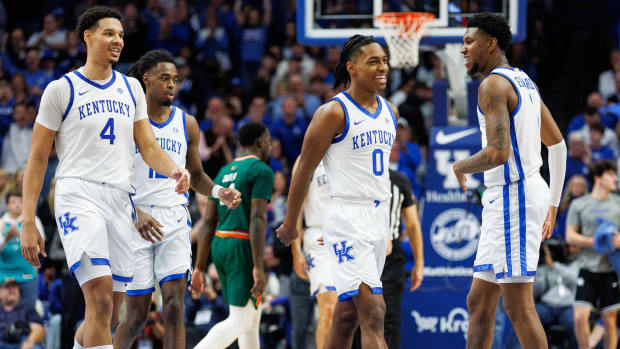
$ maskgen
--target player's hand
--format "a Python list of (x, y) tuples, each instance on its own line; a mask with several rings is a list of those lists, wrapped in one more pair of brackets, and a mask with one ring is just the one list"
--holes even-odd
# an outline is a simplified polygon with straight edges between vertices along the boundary
[(458, 161), (453, 164), (453, 171), (464, 193), (467, 193), (467, 189), (466, 182), (467, 181), (466, 176), (459, 171), (458, 171), (457, 167), (458, 165)]
[(178, 194), (183, 194), (188, 191), (188, 190), (190, 186), (190, 180), (191, 176), (189, 172), (185, 169), (176, 169), (173, 173), (173, 177), (177, 182), (177, 184), (175, 188), (175, 192)]
[(388, 241), (386, 245), (386, 256), (389, 256), (392, 252), (393, 248), (393, 244), (391, 239), (388, 239)]
[(39, 250), (44, 257), (47, 257), (44, 244), (43, 239), (40, 233), (34, 223), (34, 221), (29, 222), (23, 222), (22, 229), (20, 236), (20, 242), (22, 254), (27, 261), (36, 268), (40, 268), (40, 262), (38, 256)]
[(551, 238), (553, 234), (553, 230), (555, 223), (558, 208), (553, 206), (549, 206), (549, 210), (544, 222), (543, 226), (542, 233), (541, 241)]
[(279, 239), (287, 246), (294, 240), (298, 237), (298, 233), (296, 227), (294, 226), (290, 226), (292, 227), (287, 226), (285, 222), (276, 230), (276, 234)]
[(164, 226), (151, 216), (148, 214), (138, 209), (137, 208), (138, 221), (135, 225), (136, 229), (140, 234), (143, 239), (155, 243), (158, 241), (162, 241), (164, 235), (161, 229)]
[(199, 294), (203, 290), (205, 283), (204, 271), (195, 268), (192, 274), (192, 281), (190, 286), (190, 290), (193, 292), (198, 292)]
[(260, 268), (254, 267), (252, 271), (254, 282), (254, 284), (251, 290), (251, 293), (254, 298), (259, 299), (263, 293), (265, 289), (265, 283), (266, 285), (265, 276), (263, 270)]
[(417, 265), (412, 269), (411, 274), (411, 285), (410, 292), (412, 292), (419, 288), (424, 277), (423, 276), (423, 266), (421, 265), (419, 266)]
[(298, 253), (296, 257), (294, 258), (293, 259), (293, 267), (298, 277), (302, 279), (308, 279), (308, 269), (307, 260), (303, 253)]
[(221, 203), (225, 205), (230, 209), (236, 209), (241, 201), (241, 193), (236, 189), (221, 187), (218, 192), (218, 197)]
[(26, 340), (21, 344), (20, 349), (32, 349), (34, 348), (34, 344), (28, 340)]

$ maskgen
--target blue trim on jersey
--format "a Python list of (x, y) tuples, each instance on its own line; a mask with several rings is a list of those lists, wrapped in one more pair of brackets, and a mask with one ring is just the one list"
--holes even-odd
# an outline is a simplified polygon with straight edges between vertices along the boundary
[(170, 123), (173, 120), (175, 113), (176, 106), (172, 106), (170, 115), (166, 121), (160, 124), (156, 122), (149, 118), (149, 120), (152, 126), (154, 126), (160, 129), (164, 127)]
[(508, 273), (507, 271), (507, 276), (512, 276), (511, 246), (510, 235), (510, 203), (509, 186), (505, 185), (503, 188), (503, 197), (504, 229), (505, 245), (507, 265)]
[(524, 271), (526, 272), (522, 273), (522, 276), (534, 276), (536, 275), (536, 271)]
[(338, 301), (343, 302), (347, 301), (351, 301), (351, 298), (359, 294), (359, 289), (355, 289), (355, 290), (348, 291), (339, 295), (338, 296)]
[(136, 101), (134, 96), (130, 85), (127, 78), (124, 74), (121, 74), (122, 77), (125, 83), (127, 88), (128, 88), (129, 93), (132, 99), (134, 104), (134, 108), (137, 106)]
[(383, 294), (383, 290), (382, 287), (373, 287), (372, 289), (371, 287), (371, 292), (374, 294)]
[(327, 291), (336, 291), (336, 287), (332, 286), (326, 286)]
[(504, 272), (499, 272), (501, 273), (497, 273), (496, 276), (497, 279), (501, 279), (505, 277), (503, 276), (506, 276)]
[(493, 265), (491, 264), (481, 264), (483, 265), (474, 266), (473, 268), (473, 272), (476, 272), (488, 270), (493, 270)]
[(117, 274), (112, 274), (112, 279), (116, 281), (125, 282), (130, 282), (133, 280), (133, 276), (128, 277), (124, 276), (116, 275)]
[(116, 77), (115, 71), (113, 69), (112, 72), (112, 78), (106, 83), (102, 85), (95, 82), (87, 78), (83, 75), (77, 70), (74, 70), (73, 73), (78, 77), (93, 86), (100, 89), (105, 89), (112, 85), (115, 81)]
[(480, 114), (484, 116), (484, 113), (479, 105), (477, 103), (477, 109)]
[(66, 109), (63, 115), (62, 120), (64, 121), (68, 114), (72, 106), (74, 99), (74, 87), (70, 79), (67, 75), (63, 75), (63, 76), (67, 81), (69, 85), (70, 89), (70, 99)]
[(76, 269), (81, 265), (81, 261), (77, 261), (77, 262), (73, 264), (70, 268), (70, 274), (74, 274), (75, 269)]
[(388, 101), (384, 98), (380, 98), (385, 102), (387, 108), (389, 111), (392, 118), (394, 122), (395, 131), (397, 131), (397, 120)]
[[(505, 78), (510, 82), (518, 96), (518, 103), (514, 110), (510, 112), (510, 116), (511, 118), (515, 116), (518, 112), (520, 108), (522, 100), (519, 90), (515, 84), (509, 76), (503, 73), (495, 71), (492, 71), (491, 74), (494, 74), (502, 76)], [(498, 69), (507, 69), (512, 70), (514, 69), (498, 67), (500, 68), (495, 68)]]
[(108, 259), (104, 258), (91, 258), (91, 263), (94, 265), (106, 265), (110, 266), (110, 263)]
[(514, 119), (513, 117), (510, 117), (510, 134), (513, 151), (516, 165), (518, 174), (519, 176), (519, 180), (523, 180), (524, 178), (524, 174), (520, 158), (520, 154), (517, 142), (516, 132), (515, 128)]
[(344, 103), (337, 97), (332, 97), (329, 101), (334, 100), (338, 102), (340, 104), (344, 111), (345, 115), (345, 127), (343, 131), (340, 135), (336, 137), (332, 140), (332, 144), (337, 143), (343, 140), (346, 136), (348, 132), (350, 125), (350, 120), (347, 109), (346, 108)]
[(517, 185), (518, 187), (519, 216), (520, 257), (521, 275), (525, 275), (527, 273), (526, 236), (526, 208), (524, 186), (523, 181), (519, 181)]
[(189, 142), (187, 129), (186, 122), (186, 115), (185, 111), (181, 110), (182, 111), (183, 123), (184, 133), (187, 145), (189, 145)]
[(141, 295), (148, 294), (155, 292), (155, 288), (153, 287), (146, 289), (130, 290), (126, 290), (126, 295), (131, 296), (137, 296)]
[(369, 111), (362, 106), (356, 101), (345, 91), (341, 92), (361, 111), (368, 116), (374, 119), (376, 119), (379, 115), (382, 109), (382, 107), (379, 95), (376, 95), (376, 100), (377, 98), (378, 105), (377, 109), (374, 114), (369, 112)]
[(503, 167), (504, 169), (504, 177), (505, 185), (507, 185), (511, 183), (510, 178), (510, 171), (509, 167), (508, 160), (504, 163)]
[(161, 287), (163, 283), (169, 281), (177, 279), (184, 278), (186, 275), (186, 273), (180, 273), (178, 274), (172, 274), (165, 277), (160, 280), (159, 283), (160, 287)]

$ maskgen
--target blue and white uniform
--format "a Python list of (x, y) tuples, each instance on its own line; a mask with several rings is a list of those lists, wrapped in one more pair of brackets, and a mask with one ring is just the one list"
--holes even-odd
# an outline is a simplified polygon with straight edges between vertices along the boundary
[(330, 249), (318, 243), (318, 239), (323, 236), (323, 225), (326, 207), (330, 199), (328, 188), (328, 181), (323, 163), (320, 162), (313, 175), (304, 204), (304, 217), (307, 228), (304, 232), (303, 239), (303, 246), (306, 257), (308, 269), (308, 275), (310, 282), (310, 290), (312, 297), (325, 292), (336, 290), (329, 261), (330, 255)]
[[(163, 225), (162, 231), (164, 235), (164, 240), (153, 243), (143, 239), (135, 229), (133, 234), (135, 247), (135, 270), (134, 279), (127, 289), (127, 295), (140, 295), (153, 292), (156, 280), (160, 284), (167, 281), (191, 276), (191, 243), (189, 235), (192, 225), (187, 209), (188, 195), (175, 193), (176, 181), (157, 173), (146, 164), (136, 148), (135, 155), (133, 178), (132, 182), (136, 192), (133, 200), (137, 208), (150, 215)], [(185, 168), (188, 143), (185, 112), (172, 105), (170, 117), (164, 123), (160, 124), (150, 120), (156, 138), (161, 147), (180, 168)]]
[[(511, 83), (518, 96), (518, 104), (510, 114), (510, 132), (511, 150), (508, 160), (503, 165), (484, 172), (484, 180), (487, 187), (482, 199), (483, 205), (481, 234), (476, 259), (474, 265), (474, 276), (490, 282), (533, 282), (539, 256), (542, 228), (548, 210), (550, 199), (549, 187), (538, 172), (542, 164), (540, 127), (541, 119), (541, 99), (536, 86), (523, 71), (516, 68), (496, 68), (490, 73), (502, 76)], [(486, 148), (487, 142), (485, 120), (482, 110), (478, 106), (478, 117), (482, 134), (482, 146)]]
[(331, 266), (339, 301), (345, 301), (358, 294), (361, 282), (367, 284), (374, 293), (382, 293), (382, 284), (380, 280), (385, 262), (387, 241), (389, 226), (389, 206), (386, 201), (391, 197), (388, 166), (390, 153), (396, 134), (396, 119), (386, 99), (376, 95), (378, 106), (373, 114), (360, 105), (346, 92), (341, 92), (333, 98), (344, 110), (346, 121), (344, 132), (334, 139), (323, 159), (331, 199), (326, 210), (323, 224), (325, 245), (329, 250)]
[[(131, 281), (133, 275), (132, 218), (134, 211), (129, 195), (132, 191), (130, 183), (133, 165), (135, 145), (133, 135), (133, 123), (146, 118), (146, 103), (143, 91), (137, 79), (129, 78), (113, 70), (111, 77), (104, 81), (93, 81), (86, 78), (81, 67), (50, 83), (44, 92), (36, 122), (46, 128), (57, 132), (55, 141), (59, 162), (56, 172), (55, 203), (54, 207), (56, 220), (70, 270), (75, 274), (80, 285), (94, 278), (111, 274), (115, 282), (114, 290), (121, 291), (124, 283)], [(101, 268), (91, 266), (110, 266)]]

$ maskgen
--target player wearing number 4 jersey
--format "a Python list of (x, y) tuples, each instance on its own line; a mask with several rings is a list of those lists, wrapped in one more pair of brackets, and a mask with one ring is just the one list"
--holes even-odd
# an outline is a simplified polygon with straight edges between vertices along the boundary
[(120, 14), (111, 8), (92, 7), (83, 13), (78, 20), (77, 30), (87, 49), (86, 65), (51, 83), (44, 92), (35, 125), (24, 181), (24, 201), (23, 228), (21, 237), (22, 253), (29, 262), (39, 267), (37, 247), (45, 257), (43, 242), (34, 224), (35, 210), (49, 154), (55, 140), (59, 163), (56, 174), (55, 214), (68, 265), (82, 288), (86, 304), (85, 319), (76, 334), (75, 347), (112, 349), (110, 323), (113, 319), (112, 309), (122, 301), (126, 284), (133, 278), (132, 217), (135, 213), (129, 196), (135, 149), (137, 145), (146, 162), (159, 173), (176, 180), (175, 191), (180, 194), (186, 192), (189, 186), (189, 174), (170, 159), (157, 143), (148, 120), (145, 97), (138, 81), (112, 70), (112, 64), (117, 62), (123, 47), (123, 31)]
[[(139, 220), (136, 226), (139, 233), (132, 234), (136, 249), (134, 253), (135, 276), (126, 291), (127, 315), (116, 331), (114, 342), (116, 348), (128, 348), (146, 322), (151, 302), (151, 294), (155, 289), (155, 282), (159, 283), (162, 291), (165, 334), (163, 341), (164, 348), (185, 348), (185, 337), (183, 299), (188, 278), (191, 274), (191, 244), (189, 236), (191, 222), (186, 206), (188, 202), (187, 194), (181, 195), (174, 192), (174, 180), (160, 174), (148, 166), (136, 149), (132, 184), (136, 191), (134, 201)], [(158, 143), (177, 165), (191, 171), (191, 187), (204, 195), (214, 195), (234, 209), (239, 202), (240, 196), (236, 190), (217, 186), (203, 171), (197, 148), (199, 139), (199, 128), (194, 117), (171, 105), (175, 94), (178, 76), (173, 56), (165, 50), (153, 50), (141, 57), (129, 70), (128, 74), (141, 81), (146, 93), (148, 117)]]
[(388, 71), (387, 56), (381, 46), (371, 36), (355, 35), (345, 43), (334, 77), (334, 89), (351, 82), (349, 87), (317, 110), (306, 133), (297, 170), (292, 181), (285, 221), (277, 231), (278, 237), (285, 243), (289, 243), (297, 237), (296, 222), (312, 176), (322, 158), (329, 184), (329, 192), (331, 199), (326, 210), (323, 228), (325, 245), (329, 250), (329, 260), (339, 301), (334, 310), (332, 326), (323, 348), (337, 349), (350, 347), (353, 334), (359, 323), (361, 330), (363, 348), (386, 349), (383, 330), (385, 309), (382, 293), (381, 277), (385, 260), (389, 223), (387, 199), (391, 197), (388, 166), (389, 157), (395, 136), (398, 113), (394, 106), (377, 93), (386, 87), (386, 75)]
[[(468, 21), (461, 51), (465, 58), (465, 65), (470, 75), (481, 73), (485, 75), (478, 92), (478, 117), (482, 134), (482, 150), (468, 158), (455, 162), (453, 170), (463, 190), (467, 191), (465, 174), (483, 172), (487, 188), (482, 198), (483, 206), (480, 240), (474, 267), (474, 278), (467, 300), (470, 315), (467, 337), (467, 348), (490, 348), (493, 337), (493, 321), (499, 297), (502, 296), (503, 304), (523, 348), (547, 348), (547, 340), (536, 311), (533, 296), (533, 284), (541, 238), (551, 237), (564, 180), (566, 155), (566, 147), (561, 134), (549, 111), (543, 102), (536, 86), (525, 73), (508, 65), (505, 53), (511, 42), (510, 28), (504, 17), (492, 14), (478, 14)], [(538, 172), (542, 164), (541, 142), (547, 146), (549, 155), (550, 188)]]

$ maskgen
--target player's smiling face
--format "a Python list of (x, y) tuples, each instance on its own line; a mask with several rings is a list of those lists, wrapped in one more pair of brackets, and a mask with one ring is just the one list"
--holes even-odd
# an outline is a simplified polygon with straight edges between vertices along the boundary
[(170, 106), (173, 100), (177, 90), (178, 76), (177, 70), (175, 64), (168, 62), (160, 62), (155, 66), (145, 75), (144, 80), (149, 97), (160, 104), (166, 106)]
[(387, 84), (387, 74), (389, 70), (388, 61), (388, 57), (382, 47), (377, 43), (372, 43), (361, 47), (361, 53), (350, 62), (352, 69), (350, 71), (351, 76), (356, 78), (356, 81), (375, 91), (384, 90)]
[(97, 25), (85, 32), (85, 38), (88, 48), (88, 53), (92, 53), (95, 57), (104, 59), (112, 64), (118, 62), (124, 44), (123, 39), (124, 32), (121, 22), (115, 18), (103, 18), (97, 22)]
[(479, 72), (481, 68), (479, 68), (485, 64), (481, 60), (483, 59), (488, 48), (485, 44), (487, 40), (485, 36), (480, 33), (478, 28), (468, 28), (463, 37), (463, 44), (461, 51), (465, 59), (465, 65), (468, 75), (473, 75)]

